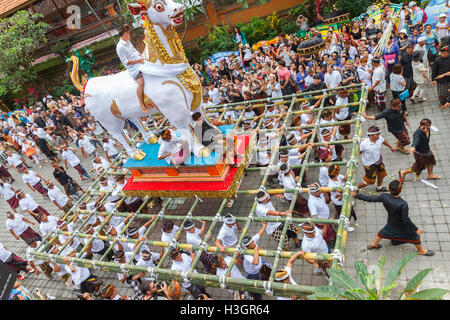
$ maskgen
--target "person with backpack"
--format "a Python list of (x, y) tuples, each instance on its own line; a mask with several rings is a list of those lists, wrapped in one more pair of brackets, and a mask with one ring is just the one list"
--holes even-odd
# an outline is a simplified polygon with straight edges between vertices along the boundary
[(428, 17), (426, 13), (423, 9), (418, 7), (415, 1), (413, 1), (409, 3), (409, 7), (412, 11), (413, 16), (412, 18), (412, 22), (411, 29), (415, 28), (420, 29), (422, 29), (423, 24), (427, 23)]

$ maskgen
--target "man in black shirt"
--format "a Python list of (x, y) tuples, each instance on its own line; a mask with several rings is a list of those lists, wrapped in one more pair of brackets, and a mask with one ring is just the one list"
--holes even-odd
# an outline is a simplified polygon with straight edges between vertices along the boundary
[[(308, 87), (307, 92), (316, 91), (321, 91), (325, 89), (327, 89), (326, 84), (322, 82), (320, 77), (317, 73), (313, 78), (313, 83)], [(318, 93), (313, 97), (317, 99), (313, 100), (312, 101), (313, 105), (314, 104), (318, 101), (317, 100), (323, 95)]]
[(443, 46), (440, 50), (440, 55), (435, 60), (432, 65), (432, 79), (434, 83), (437, 83), (437, 93), (441, 108), (446, 109), (449, 105), (449, 95), (448, 91), (450, 87), (450, 59), (448, 50), (449, 50), (448, 46)]
[(56, 160), (52, 160), (51, 165), (54, 169), (53, 174), (54, 177), (63, 187), (67, 196), (69, 197), (78, 198), (78, 192), (76, 191), (80, 191), (84, 194), (84, 190), (80, 187), (76, 181), (71, 178), (61, 166), (60, 167), (58, 163)]
[(391, 108), (388, 109), (374, 116), (368, 116), (363, 112), (363, 117), (369, 120), (378, 120), (384, 118), (386, 121), (389, 132), (393, 134), (396, 138), (397, 142), (395, 150), (400, 151), (406, 154), (411, 152), (404, 147), (410, 144), (410, 139), (405, 124), (409, 126), (409, 123), (407, 117), (407, 113), (400, 107), (402, 107), (400, 99), (396, 98), (391, 100)]
[(387, 224), (379, 231), (374, 242), (368, 245), (367, 250), (378, 249), (383, 246), (379, 243), (383, 238), (390, 239), (393, 245), (397, 245), (405, 243), (415, 244), (418, 254), (426, 256), (433, 256), (435, 251), (424, 249), (421, 245), (420, 236), (423, 232), (423, 230), (418, 228), (409, 218), (409, 210), (408, 203), (399, 196), (402, 190), (402, 180), (394, 180), (389, 185), (390, 194), (384, 193), (374, 196), (369, 196), (352, 191), (351, 194), (358, 199), (369, 202), (382, 202), (388, 214)]
[(430, 132), (431, 120), (427, 119), (421, 119), (419, 128), (414, 132), (413, 139), (412, 147), (409, 152), (414, 154), (415, 162), (411, 168), (404, 170), (400, 171), (400, 175), (402, 179), (409, 173), (415, 172), (416, 175), (413, 181), (417, 180), (421, 172), (427, 168), (428, 174), (427, 180), (434, 180), (441, 179), (441, 177), (433, 174), (433, 168), (436, 164), (436, 161), (432, 152), (429, 145), (430, 137)]
[(401, 56), (400, 63), (402, 65), (403, 75), (404, 78), (406, 83), (406, 88), (408, 88), (410, 93), (411, 97), (415, 89), (416, 85), (413, 79), (412, 60), (412, 55), (414, 47), (414, 45), (413, 44), (409, 44), (406, 49), (406, 52), (403, 52)]

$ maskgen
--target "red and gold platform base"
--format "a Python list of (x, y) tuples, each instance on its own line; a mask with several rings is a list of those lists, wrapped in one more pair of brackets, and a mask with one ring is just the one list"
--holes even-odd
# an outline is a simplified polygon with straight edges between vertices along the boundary
[[(141, 161), (137, 161), (129, 159), (124, 166), (131, 171), (132, 176), (121, 191), (127, 196), (173, 197), (184, 198), (193, 198), (197, 196), (203, 198), (231, 198), (235, 196), (243, 175), (245, 167), (248, 165), (248, 157), (251, 147), (251, 135), (238, 135), (235, 141), (235, 151), (234, 164), (220, 163), (219, 155), (214, 152), (207, 158), (199, 158), (192, 155), (186, 162), (186, 163), (177, 169), (170, 165), (164, 160), (158, 160), (157, 156), (159, 148), (159, 144), (151, 145), (144, 143), (141, 148), (147, 155), (145, 159)], [(218, 127), (224, 132), (224, 128)]]

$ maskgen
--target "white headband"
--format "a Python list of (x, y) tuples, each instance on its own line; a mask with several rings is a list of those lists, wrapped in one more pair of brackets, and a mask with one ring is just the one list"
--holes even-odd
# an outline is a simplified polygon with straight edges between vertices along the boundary
[(264, 190), (265, 195), (262, 197), (257, 198), (256, 197), (257, 201), (262, 202), (266, 200), (266, 199), (270, 197), (270, 195), (266, 192)]
[(379, 130), (375, 132), (367, 132), (367, 135), (373, 135), (381, 133), (380, 132), (380, 130)]

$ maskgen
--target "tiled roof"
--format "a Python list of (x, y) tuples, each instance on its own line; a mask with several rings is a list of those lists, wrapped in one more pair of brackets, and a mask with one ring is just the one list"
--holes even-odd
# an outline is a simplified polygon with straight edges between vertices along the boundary
[(21, 9), (27, 5), (37, 0), (0, 0), (0, 18), (3, 18), (8, 15), (12, 13)]

